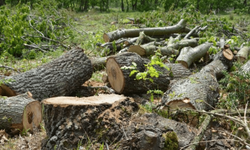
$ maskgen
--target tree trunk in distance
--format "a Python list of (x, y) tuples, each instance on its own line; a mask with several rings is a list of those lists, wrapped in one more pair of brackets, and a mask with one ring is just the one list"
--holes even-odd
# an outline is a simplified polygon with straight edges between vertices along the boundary
[[(223, 76), (223, 71), (226, 71), (230, 69), (232, 65), (234, 56), (231, 50), (230, 49), (226, 49), (217, 53), (212, 62), (205, 66), (199, 71), (202, 72), (207, 72), (211, 74), (217, 78), (217, 80), (221, 79), (224, 75)], [(224, 52), (225, 51), (227, 52)]]
[(122, 125), (122, 123), (127, 124), (132, 114), (139, 109), (139, 106), (134, 102), (132, 98), (125, 97), (121, 95), (112, 94), (110, 95), (100, 94), (99, 96), (85, 97), (80, 98), (74, 97), (56, 97), (43, 100), (42, 103), (44, 106), (44, 120), (46, 132), (48, 137), (42, 145), (42, 149), (46, 149), (50, 150), (57, 146), (56, 148), (61, 150), (68, 149), (75, 149), (81, 140), (81, 144), (86, 144), (90, 141), (95, 140), (101, 143), (106, 141), (108, 145), (114, 142), (118, 142), (122, 137), (123, 133), (121, 129)]
[(194, 48), (188, 47), (184, 47), (181, 51), (179, 55), (176, 60), (177, 61), (183, 65), (184, 66), (188, 68), (192, 63), (198, 60), (206, 54), (206, 53), (212, 45), (211, 43), (206, 43), (202, 44)]
[(0, 129), (6, 129), (4, 130), (8, 131), (11, 129), (13, 129), (21, 131), (24, 129), (26, 131), (33, 131), (33, 128), (39, 128), (40, 124), (42, 120), (42, 110), (40, 102), (33, 99), (31, 93), (27, 92), (26, 93), (16, 96), (5, 98), (0, 98), (0, 120), (1, 124), (0, 125)]
[[(164, 91), (167, 89), (169, 83), (171, 78), (170, 73), (171, 72), (166, 69), (158, 66), (153, 66), (157, 69), (156, 70), (161, 72), (158, 78), (151, 78), (153, 79), (153, 83), (148, 80), (144, 81), (145, 80), (136, 80), (136, 74), (130, 76), (131, 71), (133, 70), (137, 70), (140, 72), (144, 72), (145, 70), (144, 61), (138, 54), (129, 52), (125, 52), (127, 53), (122, 53), (117, 55), (111, 56), (107, 59), (106, 66), (106, 71), (108, 75), (108, 79), (111, 86), (117, 93), (129, 94), (132, 93), (144, 93), (150, 90), (158, 89)], [(136, 65), (136, 67), (131, 68), (131, 65), (132, 67), (134, 62)]]
[(219, 84), (217, 83), (217, 79), (212, 75), (210, 73), (204, 72), (199, 72), (197, 73), (192, 75), (187, 78), (179, 80), (171, 85), (169, 89), (165, 92), (163, 97), (162, 98), (162, 103), (163, 105), (167, 105), (169, 106), (171, 110), (178, 109), (188, 109), (205, 110), (205, 111), (213, 109), (217, 100), (219, 96)]
[(182, 19), (178, 24), (171, 26), (167, 27), (149, 28), (131, 29), (121, 29), (110, 32), (109, 33), (105, 33), (103, 36), (105, 42), (110, 42), (116, 40), (120, 38), (131, 37), (135, 37), (139, 36), (139, 33), (143, 31), (144, 31), (145, 34), (149, 36), (159, 36), (168, 35), (174, 33), (178, 33), (189, 32), (190, 30), (185, 27), (186, 25), (186, 21)]
[(24, 93), (28, 91), (33, 95), (33, 98), (40, 101), (46, 98), (57, 96), (69, 95), (75, 91), (75, 89), (79, 88), (84, 82), (91, 78), (93, 69), (90, 61), (84, 53), (82, 49), (76, 48), (69, 51), (60, 57), (53, 61), (34, 69), (28, 71), (23, 73), (18, 74), (14, 76), (7, 77), (4, 79), (10, 80), (1, 85), (2, 92), (0, 94), (4, 96), (12, 96)]
[(250, 47), (245, 46), (239, 50), (236, 55), (237, 60), (241, 61), (242, 62), (248, 59), (250, 48)]

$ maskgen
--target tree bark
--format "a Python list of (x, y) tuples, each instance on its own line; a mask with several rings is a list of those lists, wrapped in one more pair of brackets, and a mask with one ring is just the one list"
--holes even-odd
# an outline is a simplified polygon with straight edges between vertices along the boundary
[[(161, 72), (158, 78), (152, 77), (153, 83), (148, 80), (136, 80), (136, 74), (130, 76), (131, 71), (133, 70), (137, 70), (140, 72), (144, 72), (146, 68), (145, 68), (143, 59), (137, 54), (135, 53), (126, 52), (128, 53), (122, 53), (117, 55), (111, 56), (107, 59), (106, 66), (106, 71), (108, 75), (108, 79), (111, 86), (117, 93), (129, 94), (132, 93), (144, 93), (150, 90), (158, 89), (164, 91), (167, 89), (171, 79), (170, 72), (165, 68), (157, 66), (154, 66), (157, 71)], [(137, 67), (131, 68), (131, 67), (135, 62), (136, 66)]]
[(194, 48), (188, 47), (184, 47), (181, 51), (179, 55), (176, 60), (177, 61), (183, 65), (184, 66), (188, 68), (192, 63), (198, 60), (203, 56), (204, 56), (209, 49), (212, 44), (210, 43), (205, 43), (203, 44), (202, 44)]
[(217, 53), (213, 61), (201, 69), (200, 72), (207, 72), (211, 74), (217, 78), (217, 80), (221, 79), (224, 76), (223, 71), (228, 71), (231, 67), (233, 62), (233, 58), (234, 56), (230, 49), (226, 49)]
[(246, 72), (244, 73), (249, 73), (250, 71), (250, 60), (248, 61), (241, 67), (242, 71)]
[(177, 63), (165, 63), (165, 65), (169, 68), (171, 73), (172, 73), (173, 80), (177, 80), (185, 78), (191, 75), (192, 73), (191, 71), (182, 65)]
[(23, 129), (26, 131), (33, 131), (33, 128), (39, 128), (40, 124), (42, 120), (42, 111), (41, 104), (37, 101), (33, 99), (31, 93), (28, 92), (17, 96), (5, 98), (0, 98), (0, 120), (1, 124), (0, 125), (0, 129), (4, 129), (7, 131), (11, 131), (9, 130), (14, 129), (17, 131), (22, 131)]
[(12, 96), (16, 95), (30, 91), (32, 94), (34, 99), (38, 100), (42, 100), (49, 97), (58, 96), (69, 95), (75, 91), (75, 89), (79, 88), (84, 82), (91, 78), (92, 74), (92, 68), (91, 61), (87, 58), (82, 49), (78, 48), (75, 48), (57, 59), (47, 64), (43, 65), (39, 67), (23, 73), (13, 76), (8, 77), (4, 78), (7, 80), (1, 87), (1, 91), (0, 95), (7, 96)]
[(107, 33), (106, 32), (103, 36), (105, 42), (110, 42), (116, 40), (120, 38), (129, 37), (135, 37), (139, 36), (140, 31), (141, 33), (143, 30), (145, 34), (149, 36), (159, 36), (168, 35), (174, 33), (178, 33), (187, 32), (191, 31), (185, 27), (186, 25), (186, 21), (182, 19), (179, 23), (173, 26), (165, 27), (153, 28), (149, 28), (131, 29), (123, 29), (117, 30)]
[(162, 96), (162, 101), (163, 105), (167, 105), (170, 106), (170, 109), (183, 109), (187, 108), (199, 110), (210, 110), (214, 108), (216, 101), (217, 103), (217, 99), (219, 96), (219, 85), (215, 77), (209, 73), (205, 72), (199, 72), (197, 73), (192, 75), (185, 79), (178, 80), (177, 82), (173, 83), (173, 85), (165, 92), (163, 98)]
[(41, 101), (44, 106), (44, 119), (46, 132), (48, 137), (42, 145), (42, 149), (47, 150), (52, 150), (56, 145), (56, 149), (64, 150), (65, 149), (75, 149), (81, 140), (81, 144), (86, 144), (90, 141), (97, 141), (101, 143), (107, 142), (109, 144), (117, 142), (122, 138), (123, 134), (122, 127), (128, 124), (130, 118), (133, 113), (139, 109), (139, 106), (130, 98), (125, 97), (121, 95), (100, 95), (98, 96), (86, 97), (82, 98), (70, 97), (59, 97), (51, 98)]
[(244, 47), (240, 49), (241, 50), (237, 52), (236, 57), (238, 60), (242, 62), (248, 59), (250, 48), (250, 47), (244, 46)]

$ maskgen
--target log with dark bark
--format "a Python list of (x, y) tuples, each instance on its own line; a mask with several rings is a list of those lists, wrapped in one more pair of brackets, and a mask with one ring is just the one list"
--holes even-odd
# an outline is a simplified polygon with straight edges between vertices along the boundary
[(28, 92), (17, 96), (5, 98), (0, 98), (0, 129), (4, 129), (7, 131), (13, 130), (16, 131), (22, 131), (23, 129), (26, 131), (33, 131), (33, 128), (39, 128), (40, 124), (42, 120), (42, 110), (40, 102), (33, 99), (31, 93)]
[(43, 99), (55, 96), (69, 95), (74, 92), (74, 90), (78, 88), (86, 81), (91, 78), (92, 74), (92, 68), (91, 61), (87, 58), (82, 49), (76, 48), (69, 51), (62, 56), (55, 60), (47, 64), (43, 65), (39, 67), (23, 73), (14, 76), (6, 77), (6, 81), (1, 87), (0, 95), (8, 96), (12, 96), (16, 95), (30, 91), (32, 94), (34, 99), (39, 100), (43, 100)]
[(177, 108), (184, 109), (189, 109), (205, 110), (209, 110), (213, 109), (216, 103), (219, 96), (219, 85), (216, 78), (212, 75), (210, 73), (204, 72), (199, 72), (197, 73), (192, 75), (185, 79), (178, 80), (177, 82), (173, 83), (171, 87), (165, 92), (163, 97), (162, 98), (162, 103), (163, 105), (167, 105), (172, 109), (179, 109)]
[(223, 74), (224, 71), (228, 71), (231, 67), (233, 64), (233, 58), (234, 56), (230, 49), (226, 49), (217, 53), (213, 61), (201, 69), (200, 72), (207, 72), (211, 74), (217, 78), (217, 80), (221, 79), (224, 75)]
[(139, 33), (143, 31), (146, 35), (151, 36), (162, 36), (169, 35), (174, 33), (178, 33), (189, 32), (190, 30), (185, 27), (186, 25), (186, 21), (182, 19), (178, 24), (171, 26), (167, 27), (149, 28), (131, 29), (121, 29), (107, 33), (106, 32), (103, 36), (105, 42), (110, 42), (121, 38), (128, 37), (135, 37), (139, 36)]
[[(163, 67), (155, 66), (154, 66), (157, 71), (161, 72), (158, 78), (152, 78), (154, 82), (152, 82), (148, 80), (136, 80), (135, 75), (130, 76), (131, 71), (133, 70), (137, 70), (140, 72), (144, 72), (145, 70), (144, 61), (138, 54), (129, 52), (125, 52), (127, 53), (122, 53), (117, 55), (111, 56), (107, 59), (106, 67), (106, 71), (108, 75), (108, 79), (111, 86), (117, 93), (129, 94), (132, 93), (144, 93), (148, 91), (149, 90), (159, 89), (165, 91), (168, 87), (171, 78), (169, 70)], [(131, 68), (131, 67), (135, 62), (136, 66)]]
[(250, 47), (245, 46), (239, 50), (236, 55), (236, 58), (240, 61), (242, 62), (248, 59), (249, 54), (250, 50)]
[(205, 55), (206, 55), (207, 52), (212, 44), (210, 43), (205, 43), (203, 44), (202, 44), (194, 48), (188, 47), (184, 47), (181, 51), (179, 55), (176, 60), (177, 61), (180, 63), (184, 66), (188, 68), (192, 63), (198, 60)]
[(44, 141), (42, 145), (42, 149), (46, 150), (50, 150), (57, 146), (57, 149), (63, 150), (66, 149), (75, 149), (79, 143), (85, 144), (90, 141), (97, 141), (101, 143), (107, 142), (109, 145), (113, 142), (118, 142), (123, 136), (122, 126), (127, 124), (132, 114), (138, 110), (139, 106), (130, 98), (125, 97), (121, 95), (100, 95), (98, 96), (86, 97), (82, 98), (70, 97), (60, 97), (50, 98), (42, 101), (44, 108), (44, 119), (46, 132), (48, 138)]

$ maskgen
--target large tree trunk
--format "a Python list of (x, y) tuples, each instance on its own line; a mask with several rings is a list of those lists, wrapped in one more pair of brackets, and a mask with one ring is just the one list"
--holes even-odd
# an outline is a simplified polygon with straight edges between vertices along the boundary
[(200, 110), (210, 110), (214, 108), (216, 101), (217, 103), (217, 99), (219, 96), (219, 83), (218, 85), (217, 80), (215, 77), (209, 73), (205, 72), (199, 72), (197, 73), (192, 75), (185, 79), (178, 80), (177, 82), (173, 83), (173, 85), (165, 92), (163, 98), (162, 96), (162, 101), (163, 105), (167, 105), (170, 106), (170, 109), (177, 109), (177, 108), (181, 109), (188, 108)]
[[(157, 69), (156, 70), (161, 72), (158, 78), (152, 78), (154, 82), (152, 82), (148, 80), (136, 80), (135, 75), (130, 76), (131, 71), (133, 70), (137, 70), (140, 72), (144, 72), (145, 70), (144, 62), (143, 60), (138, 54), (134, 53), (126, 52), (128, 53), (122, 53), (117, 55), (111, 56), (107, 59), (106, 66), (106, 70), (108, 75), (108, 79), (111, 86), (117, 93), (129, 94), (130, 93), (143, 93), (148, 91), (149, 90), (159, 89), (163, 91), (165, 91), (167, 88), (171, 78), (170, 76), (170, 72), (165, 68), (157, 66), (153, 66)], [(134, 62), (137, 65), (131, 68), (131, 65), (132, 67)]]
[(184, 47), (181, 51), (179, 55), (176, 60), (177, 61), (183, 65), (184, 66), (188, 68), (192, 63), (198, 60), (206, 54), (212, 44), (210, 43), (205, 43), (203, 44), (202, 44), (194, 48), (188, 47)]
[(50, 150), (57, 146), (56, 148), (61, 150), (68, 149), (75, 149), (79, 143), (85, 144), (90, 141), (97, 141), (101, 143), (107, 142), (109, 145), (114, 142), (118, 142), (123, 136), (123, 132), (122, 127), (127, 124), (132, 114), (139, 109), (138, 105), (130, 98), (125, 97), (121, 95), (101, 95), (97, 96), (87, 97), (82, 98), (70, 97), (60, 97), (50, 98), (42, 101), (44, 108), (44, 119), (46, 132), (48, 137), (41, 147), (45, 150)]
[(33, 128), (37, 128), (39, 127), (42, 120), (42, 110), (40, 102), (33, 99), (32, 100), (32, 95), (28, 92), (17, 96), (6, 98), (0, 98), (0, 129), (5, 129), (6, 131), (10, 131), (10, 129), (14, 129), (17, 131), (22, 131), (23, 129), (27, 131), (33, 131)]
[(127, 37), (135, 37), (139, 36), (139, 33), (143, 31), (144, 31), (145, 34), (149, 36), (162, 36), (169, 35), (173, 33), (178, 33), (189, 32), (190, 30), (185, 27), (186, 25), (186, 21), (182, 19), (179, 23), (173, 26), (165, 27), (153, 28), (149, 28), (131, 29), (121, 29), (107, 33), (106, 32), (103, 36), (105, 42), (110, 42), (116, 40), (120, 38)]
[(23, 73), (5, 78), (6, 80), (2, 86), (1, 84), (1, 91), (0, 95), (11, 96), (17, 95), (29, 91), (32, 93), (34, 99), (39, 100), (43, 100), (43, 99), (55, 96), (69, 95), (82, 85), (86, 81), (92, 76), (92, 68), (91, 61), (87, 58), (82, 49), (76, 48), (66, 53), (62, 56), (55, 60), (47, 64), (43, 65), (39, 67)]

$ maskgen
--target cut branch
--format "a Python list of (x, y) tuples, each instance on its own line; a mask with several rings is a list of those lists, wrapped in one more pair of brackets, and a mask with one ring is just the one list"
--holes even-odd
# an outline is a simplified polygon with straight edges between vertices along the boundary
[(153, 28), (149, 28), (131, 29), (122, 29), (107, 33), (106, 32), (103, 36), (105, 42), (110, 42), (121, 38), (128, 37), (135, 37), (139, 36), (139, 33), (143, 31), (144, 31), (145, 34), (149, 36), (162, 36), (169, 35), (173, 33), (178, 33), (187, 32), (191, 31), (185, 27), (186, 25), (186, 21), (182, 19), (179, 23), (173, 26), (165, 27)]

